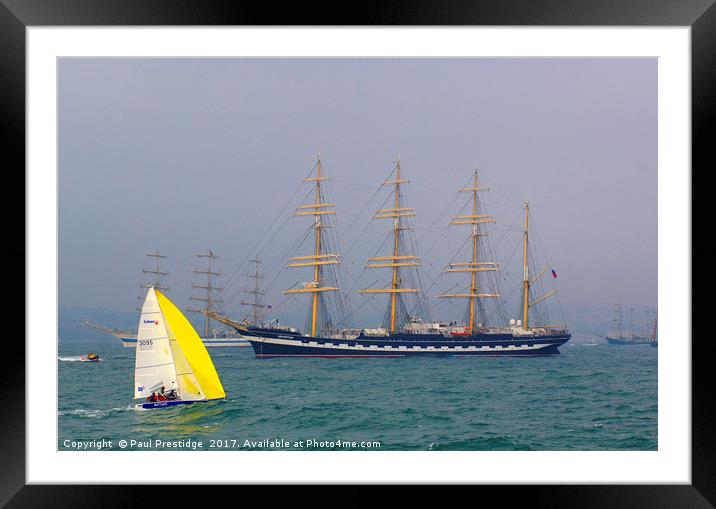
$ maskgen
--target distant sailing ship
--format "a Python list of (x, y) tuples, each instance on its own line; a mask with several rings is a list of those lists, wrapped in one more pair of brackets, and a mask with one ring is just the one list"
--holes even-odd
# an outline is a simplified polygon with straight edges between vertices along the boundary
[[(210, 249), (207, 254), (201, 254), (196, 256), (209, 260), (207, 269), (195, 269), (194, 274), (207, 274), (208, 280), (207, 285), (193, 284), (192, 288), (198, 288), (207, 290), (206, 297), (191, 296), (189, 300), (204, 301), (206, 306), (202, 309), (188, 309), (206, 315), (208, 311), (214, 311), (214, 304), (219, 303), (220, 299), (215, 298), (213, 291), (222, 289), (213, 284), (213, 278), (222, 274), (212, 269), (212, 261), (218, 258)], [(206, 347), (247, 347), (251, 344), (239, 334), (230, 330), (209, 328), (210, 323), (208, 315), (205, 319), (204, 333), (202, 339)], [(153, 280), (149, 282), (140, 284), (139, 287), (144, 290), (143, 295), (138, 296), (138, 300), (145, 301), (147, 290), (152, 288), (165, 292), (169, 291), (169, 287), (162, 284), (162, 278), (168, 276), (169, 272), (162, 269), (160, 261), (168, 257), (157, 250), (144, 256), (155, 259), (153, 268), (143, 268), (143, 274), (153, 274)], [(111, 335), (118, 339), (124, 347), (136, 347), (137, 341), (137, 333), (110, 327), (86, 321), (82, 324), (103, 333)], [(141, 307), (136, 309), (141, 312)]]
[(221, 271), (216, 271), (213, 266), (213, 261), (219, 258), (210, 248), (205, 254), (201, 254), (195, 255), (199, 258), (205, 258), (208, 266), (204, 269), (194, 269), (194, 274), (202, 274), (207, 276), (207, 284), (196, 283), (192, 284), (192, 289), (201, 289), (206, 290), (206, 296), (190, 296), (190, 300), (196, 301), (204, 303), (204, 307), (200, 309), (192, 308), (186, 310), (204, 315), (204, 329), (202, 340), (205, 346), (210, 347), (249, 347), (249, 342), (239, 334), (228, 330), (210, 330), (210, 326), (211, 318), (208, 313), (215, 311), (215, 304), (221, 304), (222, 300), (214, 295), (216, 291), (220, 292), (224, 289), (215, 285), (215, 278), (222, 275)]
[(136, 333), (133, 333), (129, 331), (116, 328), (111, 328), (98, 324), (93, 323), (85, 320), (82, 325), (96, 330), (102, 333), (114, 336), (116, 338), (121, 342), (123, 347), (136, 347), (137, 337)]
[(647, 326), (646, 313), (645, 311), (645, 317), (644, 330), (642, 334), (637, 334), (634, 330), (634, 308), (630, 309), (629, 331), (625, 331), (623, 325), (623, 307), (621, 301), (615, 305), (614, 330), (604, 337), (610, 345), (639, 345), (652, 343), (653, 338), (647, 334), (646, 330)]
[(312, 279), (301, 286), (283, 291), (285, 295), (307, 294), (310, 302), (307, 333), (254, 329), (223, 316), (221, 321), (234, 327), (249, 340), (257, 358), (286, 357), (399, 357), (421, 355), (486, 356), (507, 355), (536, 356), (559, 354), (558, 347), (568, 341), (572, 335), (565, 326), (534, 326), (529, 323), (530, 308), (556, 292), (552, 292), (530, 301), (531, 287), (548, 269), (531, 279), (528, 264), (529, 205), (525, 203), (523, 242), (522, 320), (511, 320), (509, 326), (489, 326), (476, 320), (482, 299), (497, 299), (500, 294), (481, 291), (478, 285), (478, 274), (500, 270), (496, 263), (480, 260), (480, 238), (486, 235), (481, 226), (495, 221), (492, 217), (478, 212), (478, 193), (487, 189), (478, 187), (477, 170), (473, 175), (471, 186), (460, 190), (472, 195), (472, 214), (454, 217), (450, 224), (471, 226), (472, 254), (470, 261), (450, 264), (444, 271), (470, 273), (470, 285), (467, 293), (445, 294), (440, 298), (462, 298), (468, 300), (468, 321), (463, 327), (437, 323), (426, 323), (407, 314), (404, 296), (420, 293), (419, 287), (406, 287), (403, 282), (408, 270), (419, 266), (419, 257), (406, 251), (402, 233), (408, 228), (401, 219), (415, 215), (414, 209), (403, 206), (401, 186), (409, 182), (402, 177), (400, 161), (396, 162), (392, 180), (386, 180), (382, 186), (392, 186), (393, 202), (392, 207), (376, 211), (373, 219), (392, 219), (392, 249), (389, 255), (370, 258), (366, 268), (392, 270), (388, 287), (362, 289), (361, 294), (388, 294), (388, 309), (384, 326), (376, 329), (339, 329), (329, 316), (328, 310), (337, 306), (327, 306), (326, 296), (339, 292), (336, 278), (326, 271), (340, 264), (340, 255), (326, 248), (327, 240), (324, 230), (332, 226), (325, 221), (335, 213), (333, 204), (325, 199), (322, 183), (329, 178), (323, 174), (319, 155), (314, 173), (303, 181), (315, 185), (312, 203), (299, 205), (295, 216), (313, 216), (313, 254), (290, 258), (288, 268), (311, 268)]
[[(266, 292), (261, 288), (260, 282), (263, 277), (260, 270), (261, 261), (257, 256), (248, 261), (254, 266), (254, 271), (244, 275), (253, 281), (253, 284), (243, 290), (245, 294), (250, 296), (248, 300), (242, 300), (239, 305), (250, 307), (251, 311), (239, 322), (235, 322), (227, 316), (214, 311), (205, 311), (204, 313), (207, 317), (235, 329), (249, 347), (248, 335), (242, 335), (242, 331), (251, 331), (255, 334), (260, 334), (268, 332), (280, 332), (284, 334), (301, 336), (297, 328), (280, 325), (278, 318), (266, 321), (264, 310), (271, 309), (271, 305), (265, 304), (262, 299)], [(238, 324), (241, 328), (235, 328)]]

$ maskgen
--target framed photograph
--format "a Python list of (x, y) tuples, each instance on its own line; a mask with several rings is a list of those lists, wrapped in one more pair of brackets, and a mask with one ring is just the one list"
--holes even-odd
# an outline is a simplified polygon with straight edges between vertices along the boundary
[[(169, 8), (104, 4), (64, 6), (5, 1), (0, 18), (7, 39), (2, 60), (7, 151), (25, 176), (25, 345), (10, 344), (19, 362), (11, 362), (3, 419), (3, 503), (18, 507), (54, 503), (91, 506), (99, 488), (61, 485), (304, 484), (529, 484), (553, 505), (710, 506), (713, 500), (713, 424), (708, 396), (709, 341), (692, 341), (693, 318), (709, 299), (692, 299), (692, 220), (692, 167), (712, 162), (706, 126), (712, 121), (716, 10), (710, 2), (610, 4), (551, 3), (539, 11), (459, 2), (438, 9), (419, 3), (343, 23), (283, 17), (180, 2)], [(117, 501), (136, 496), (136, 488), (103, 486)], [(21, 255), (18, 247), (7, 249), (7, 263)]]

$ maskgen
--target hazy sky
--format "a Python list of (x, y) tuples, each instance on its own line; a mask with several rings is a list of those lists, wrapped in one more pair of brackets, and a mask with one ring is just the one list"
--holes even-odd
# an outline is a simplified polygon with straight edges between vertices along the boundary
[[(415, 237), (424, 253), (423, 266), (430, 282), (459, 247), (466, 230), (444, 232), (451, 210), (440, 216), (477, 164), (488, 192), (485, 203), (498, 222), (492, 231), (497, 255), (508, 259), (520, 237), (518, 231), (506, 231), (528, 198), (541, 245), (559, 276), (560, 301), (569, 306), (609, 304), (620, 298), (629, 304), (655, 306), (657, 299), (657, 59), (61, 59), (59, 66), (59, 305), (131, 310), (137, 305), (143, 267), (151, 266), (144, 254), (158, 248), (168, 257), (170, 295), (181, 308), (187, 306), (191, 282), (201, 282), (191, 271), (202, 264), (194, 255), (210, 248), (218, 254), (225, 285), (249, 255), (254, 255), (265, 230), (274, 224), (285, 228), (260, 252), (269, 273), (265, 283), (274, 282), (266, 301), (276, 303), (280, 291), (309, 276), (279, 269), (287, 261), (281, 255), (309, 224), (307, 218), (291, 218), (292, 209), (310, 189), (297, 189), (320, 151), (326, 173), (332, 178), (328, 191), (337, 211), (337, 230), (347, 268), (357, 273), (381, 243), (390, 226), (386, 222), (374, 224), (352, 245), (386, 195), (377, 191), (399, 152), (405, 177), (412, 180), (405, 193), (417, 212)], [(226, 311), (236, 310), (247, 279), (237, 279), (224, 292)], [(307, 304), (299, 298), (281, 313), (303, 316)], [(369, 309), (377, 322), (383, 316)], [(371, 273), (368, 283), (382, 276)]]

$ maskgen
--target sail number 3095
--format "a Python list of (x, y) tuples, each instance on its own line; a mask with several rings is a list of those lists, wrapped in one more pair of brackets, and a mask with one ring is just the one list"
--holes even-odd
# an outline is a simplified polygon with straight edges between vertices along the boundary
[(147, 349), (151, 348), (153, 344), (153, 340), (138, 340), (137, 345), (139, 348), (143, 349)]

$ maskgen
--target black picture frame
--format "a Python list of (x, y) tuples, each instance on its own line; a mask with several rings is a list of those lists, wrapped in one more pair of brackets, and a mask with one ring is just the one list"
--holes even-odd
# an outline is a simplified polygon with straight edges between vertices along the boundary
[[(483, 1), (453, 0), (447, 1), (413, 0), (360, 3), (350, 10), (336, 3), (288, 3), (279, 7), (265, 3), (241, 3), (236, 1), (144, 0), (0, 0), (0, 68), (1, 140), (5, 162), (3, 174), (6, 239), (0, 251), (6, 274), (18, 279), (10, 283), (13, 307), (4, 307), (10, 314), (20, 299), (16, 289), (26, 287), (16, 266), (25, 258), (25, 223), (17, 220), (20, 205), (14, 199), (25, 186), (25, 30), (27, 26), (208, 25), (535, 25), (690, 26), (692, 31), (692, 209), (694, 240), (710, 228), (703, 218), (712, 199), (706, 185), (693, 185), (716, 167), (710, 127), (714, 123), (716, 107), (716, 7), (713, 0), (609, 0)], [(716, 503), (715, 446), (716, 440), (710, 372), (713, 347), (709, 334), (697, 335), (699, 321), (684, 325), (684, 342), (692, 340), (692, 485), (547, 486), (481, 487), (481, 497), (485, 490), (500, 490), (501, 504), (519, 498), (529, 499), (530, 507), (712, 507)], [(0, 417), (0, 502), (10, 507), (119, 507), (134, 503), (151, 494), (142, 486), (38, 486), (25, 484), (25, 348), (18, 338), (16, 321), (8, 320), (6, 327), (13, 328), (13, 335), (4, 338), (5, 371), (4, 385), (15, 390), (3, 390)], [(692, 267), (706, 268), (701, 281), (708, 281), (715, 249), (704, 244), (692, 246)], [(341, 498), (352, 503), (370, 504), (370, 495), (354, 487), (343, 490)], [(697, 297), (694, 292), (692, 316), (708, 320), (710, 299)], [(161, 494), (164, 504), (186, 491), (164, 489)]]

